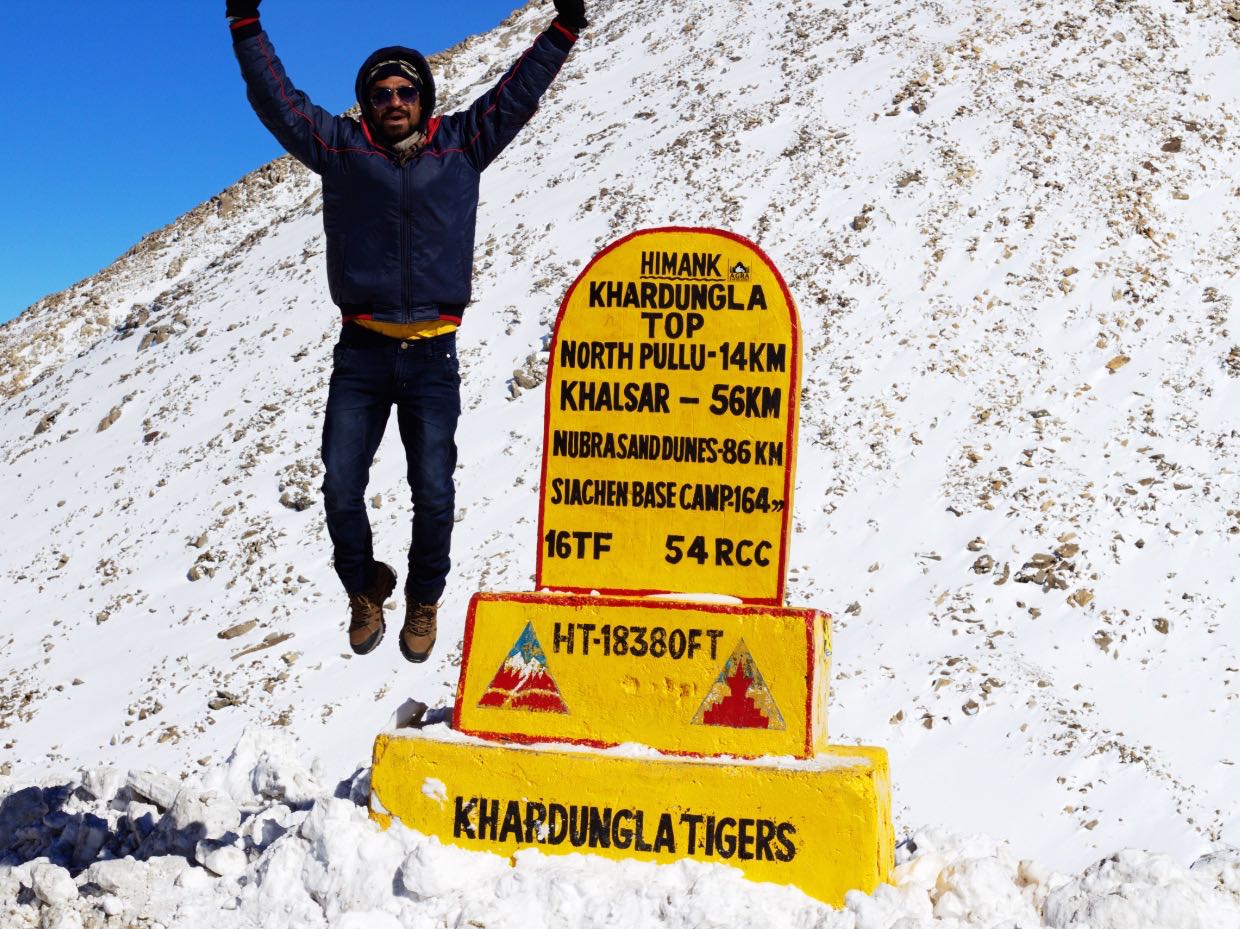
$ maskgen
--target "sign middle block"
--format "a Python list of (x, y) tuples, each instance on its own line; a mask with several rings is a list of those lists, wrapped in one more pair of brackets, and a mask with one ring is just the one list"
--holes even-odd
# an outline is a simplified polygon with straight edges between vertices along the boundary
[(556, 595), (483, 593), (475, 595), (469, 607), (453, 728), (485, 738), (522, 742), (566, 742), (602, 746), (633, 742), (675, 754), (746, 757), (775, 756), (811, 757), (827, 745), (826, 709), (830, 658), (830, 616), (811, 609)]

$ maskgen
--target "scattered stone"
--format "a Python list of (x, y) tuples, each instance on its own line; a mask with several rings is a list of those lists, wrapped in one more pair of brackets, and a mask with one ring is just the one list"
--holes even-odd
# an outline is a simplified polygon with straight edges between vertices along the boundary
[(985, 547), (986, 543), (982, 537), (977, 536), (966, 545), (967, 550), (974, 553), (979, 552)]
[(1229, 376), (1233, 377), (1240, 378), (1240, 345), (1232, 347), (1229, 352), (1224, 361), (1225, 368)]
[(61, 406), (59, 409), (47, 413), (42, 416), (33, 433), (36, 436), (45, 433), (55, 422), (57, 418), (65, 407)]
[(208, 703), (209, 710), (216, 711), (229, 707), (241, 704), (241, 700), (236, 695), (224, 690), (218, 690), (213, 698)]
[(1069, 604), (1079, 607), (1084, 607), (1094, 600), (1095, 596), (1092, 591), (1081, 587), (1068, 597)]
[(301, 493), (293, 494), (286, 490), (279, 498), (280, 504), (297, 512), (305, 511), (314, 505), (314, 501), (307, 493)]
[(1156, 631), (1164, 635), (1169, 634), (1169, 622), (1166, 618), (1160, 617), (1153, 618), (1153, 625)]
[(262, 642), (236, 653), (231, 656), (233, 660), (271, 648), (293, 638), (294, 633), (269, 633)]
[(251, 620), (236, 625), (217, 633), (217, 638), (224, 640), (230, 640), (242, 636), (251, 631), (258, 626), (258, 620)]
[(112, 408), (108, 414), (100, 421), (97, 428), (97, 432), (103, 432), (112, 426), (120, 417), (122, 413), (122, 409), (119, 405)]
[(988, 555), (981, 555), (973, 564), (972, 569), (975, 574), (982, 575), (989, 574), (993, 569), (995, 565), (994, 559)]
[(1183, 148), (1182, 137), (1172, 137), (1160, 147), (1164, 153), (1180, 153)]
[(519, 386), (525, 389), (533, 389), (539, 386), (540, 380), (534, 375), (524, 369), (515, 369), (513, 372), (513, 379)]
[(1107, 369), (1112, 373), (1116, 373), (1118, 371), (1130, 362), (1130, 357), (1122, 354), (1116, 356), (1106, 364)]
[(165, 325), (160, 325), (149, 330), (142, 340), (139, 346), (139, 353), (154, 345), (160, 345), (167, 341), (173, 333), (171, 326)]
[(1023, 565), (1021, 570), (1015, 577), (1016, 583), (1030, 583), (1038, 585), (1046, 592), (1054, 589), (1067, 590), (1068, 582), (1059, 572), (1069, 572), (1073, 569), (1071, 563), (1063, 562), (1055, 555), (1044, 553), (1037, 553)]

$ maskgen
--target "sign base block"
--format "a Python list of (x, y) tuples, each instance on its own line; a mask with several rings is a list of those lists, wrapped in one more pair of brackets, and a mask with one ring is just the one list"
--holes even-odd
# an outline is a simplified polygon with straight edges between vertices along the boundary
[(895, 861), (887, 754), (882, 748), (831, 746), (811, 759), (763, 759), (689, 758), (559, 746), (504, 745), (486, 742), (439, 726), (381, 733), (374, 744), (370, 816), (385, 828), (395, 820), (458, 847), (507, 855), (532, 847), (546, 854), (585, 854), (668, 863), (685, 858), (737, 867), (751, 880), (791, 885), (833, 906), (841, 906), (848, 890), (870, 892), (887, 879)]

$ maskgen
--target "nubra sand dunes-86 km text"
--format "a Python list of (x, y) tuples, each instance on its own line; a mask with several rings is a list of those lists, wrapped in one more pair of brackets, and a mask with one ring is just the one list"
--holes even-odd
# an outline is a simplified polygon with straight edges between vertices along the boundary
[[(412, 671), (393, 645), (361, 660), (348, 655), (321, 502), (320, 430), (338, 315), (327, 294), (319, 180), (287, 157), (259, 168), (71, 289), (42, 300), (0, 329), (0, 549), (0, 923), (7, 927), (775, 925), (839, 927), (1240, 927), (1240, 397), (1240, 123), (1240, 8), (1228, 0), (963, 0), (947, 4), (850, 0), (594, 0), (590, 27), (530, 125), (483, 178), (471, 313), (458, 335), (463, 393), (453, 564), (432, 660)], [(367, 818), (369, 750), (375, 734), (408, 697), (443, 709), (453, 703), (466, 605), (473, 591), (533, 589), (547, 351), (560, 300), (594, 253), (631, 231), (658, 226), (712, 226), (751, 238), (780, 267), (800, 312), (804, 368), (786, 600), (832, 613), (831, 739), (889, 749), (899, 856), (894, 882), (835, 911), (790, 888), (748, 882), (722, 864), (614, 862), (522, 852), (513, 860), (446, 847), (400, 825), (382, 833)], [(546, 4), (533, 4), (431, 61), (451, 113), (481, 94), (547, 23)], [(400, 558), (409, 536), (403, 455), (393, 428), (380, 448), (367, 497), (378, 555)]]

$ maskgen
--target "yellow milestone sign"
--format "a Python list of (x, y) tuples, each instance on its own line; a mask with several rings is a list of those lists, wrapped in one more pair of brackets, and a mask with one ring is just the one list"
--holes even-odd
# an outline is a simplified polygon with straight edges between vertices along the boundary
[(485, 737), (521, 741), (568, 741), (602, 746), (634, 741), (666, 752), (747, 757), (767, 755), (809, 757), (826, 746), (825, 711), (829, 681), (830, 617), (810, 609), (524, 594), (477, 594), (471, 602), (464, 640), (464, 654), (455, 707), (454, 729)]
[(577, 279), (563, 302), (552, 345), (548, 376), (537, 580), (539, 588), (602, 593), (705, 592), (733, 595), (750, 603), (783, 603), (787, 532), (791, 511), (799, 393), (799, 325), (793, 301), (776, 267), (750, 242), (729, 233), (704, 229), (655, 229), (636, 233), (603, 250)]
[(836, 746), (811, 759), (780, 763), (628, 756), (623, 753), (495, 745), (456, 734), (439, 725), (424, 730), (383, 733), (375, 742), (370, 815), (385, 827), (394, 819), (449, 844), (506, 855), (531, 847), (547, 854), (581, 853), (668, 863), (683, 858), (738, 867), (749, 879), (794, 885), (820, 900), (840, 907), (848, 890), (873, 891), (891, 872), (894, 851), (886, 752), (875, 748)]

